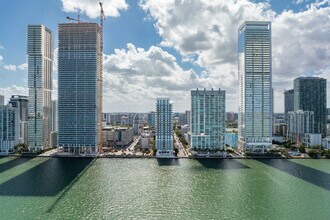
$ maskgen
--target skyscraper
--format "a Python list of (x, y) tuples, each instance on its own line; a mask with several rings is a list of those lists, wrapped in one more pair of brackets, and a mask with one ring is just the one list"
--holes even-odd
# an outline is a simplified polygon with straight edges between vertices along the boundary
[(50, 135), (52, 126), (51, 109), (52, 72), (53, 62), (53, 34), (50, 29), (49, 29), (43, 25), (28, 25), (27, 36), (28, 73), (29, 103), (28, 141), (30, 150), (36, 150), (48, 148), (50, 143)]
[(267, 21), (246, 21), (239, 27), (238, 40), (238, 46), (239, 58), (238, 62), (239, 80), (239, 118), (238, 122), (239, 136), (239, 148), (248, 151), (264, 153), (265, 148), (271, 147), (272, 141), (272, 68), (271, 57), (272, 53), (271, 46), (271, 23)]
[(289, 89), (291, 90), (286, 90), (284, 93), (284, 106), (285, 118), (287, 124), (288, 122), (288, 112), (290, 111), (294, 111), (294, 89)]
[(172, 121), (173, 105), (169, 98), (159, 98), (157, 99), (156, 108), (156, 142), (157, 154), (155, 154), (159, 157), (169, 157), (173, 156), (173, 125)]
[(97, 23), (91, 23), (79, 22), (77, 23), (63, 23), (58, 25), (59, 36), (58, 47), (59, 48), (58, 55), (58, 146), (69, 152), (76, 154), (84, 153), (91, 154), (97, 153), (102, 140), (102, 129), (99, 128), (102, 124), (102, 110), (101, 106), (102, 100), (102, 73), (101, 28)]
[(225, 90), (197, 90), (191, 90), (191, 148), (195, 151), (209, 151), (213, 152), (225, 149), (225, 130), (226, 126), (225, 113)]
[(23, 143), (28, 144), (28, 120), (29, 110), (28, 105), (29, 101), (27, 96), (17, 95), (12, 95), (9, 102), (12, 106), (12, 107), (20, 109), (19, 110), (19, 115), (20, 135), (20, 142)]
[(294, 110), (313, 111), (314, 113), (314, 129), (313, 133), (320, 133), (324, 138), (326, 135), (326, 127), (327, 107), (326, 109), (327, 96), (326, 79), (315, 77), (299, 77), (294, 80)]

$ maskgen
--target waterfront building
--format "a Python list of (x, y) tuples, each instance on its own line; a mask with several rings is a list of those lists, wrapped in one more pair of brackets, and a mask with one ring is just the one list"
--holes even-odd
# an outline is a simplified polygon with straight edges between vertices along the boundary
[(314, 112), (310, 111), (305, 111), (299, 110), (297, 111), (289, 111), (288, 114), (288, 128), (287, 126), (288, 132), (288, 139), (292, 142), (298, 143), (302, 143), (304, 142), (305, 134), (312, 133), (314, 133)]
[(62, 23), (58, 25), (58, 124), (58, 146), (71, 153), (78, 154), (82, 153), (93, 154), (98, 152), (98, 148), (102, 143), (102, 62), (101, 39), (101, 27), (96, 23), (79, 22), (77, 23)]
[(321, 134), (311, 133), (306, 133), (304, 139), (304, 144), (308, 147), (312, 147), (321, 146), (322, 144), (322, 136)]
[(152, 111), (148, 113), (147, 118), (147, 122), (150, 128), (151, 127), (155, 127), (155, 123), (156, 113), (155, 111)]
[(294, 110), (313, 111), (314, 113), (314, 131), (311, 133), (321, 133), (324, 138), (326, 135), (326, 127), (327, 107), (326, 109), (327, 96), (326, 79), (317, 77), (299, 77), (294, 80)]
[(206, 152), (213, 153), (225, 149), (225, 130), (226, 126), (225, 115), (225, 91), (220, 89), (218, 90), (200, 90), (191, 90), (191, 142), (190, 140), (192, 150), (198, 152), (203, 152), (203, 154)]
[(272, 68), (271, 29), (271, 23), (267, 21), (246, 21), (239, 27), (238, 42), (239, 62), (238, 60), (239, 83), (239, 114), (238, 118), (239, 140), (238, 146), (241, 150), (252, 151), (256, 153), (264, 153), (266, 149), (272, 147)]
[(173, 108), (173, 104), (169, 98), (157, 98), (156, 107), (155, 127), (156, 129), (156, 145), (157, 151), (156, 156), (159, 157), (169, 157), (173, 156), (173, 124), (172, 120)]
[(294, 111), (294, 89), (289, 89), (291, 90), (286, 90), (284, 93), (284, 106), (285, 118), (285, 122), (288, 123), (288, 112), (290, 111)]
[(20, 138), (20, 143), (23, 143), (28, 144), (28, 126), (29, 106), (29, 101), (28, 96), (16, 95), (12, 95), (9, 101), (9, 105), (10, 103), (12, 107), (20, 109), (19, 110), (19, 119), (20, 133), (19, 140)]
[(20, 117), (20, 112), (18, 108), (11, 107), (11, 103), (7, 105), (0, 105), (0, 154), (7, 154), (12, 150), (15, 145), (19, 143), (20, 135), (20, 125), (19, 121)]
[(57, 100), (52, 100), (52, 131), (57, 131), (58, 123), (58, 115), (57, 104)]
[(27, 44), (28, 66), (28, 77), (29, 99), (28, 133), (28, 139), (29, 149), (33, 151), (48, 148), (50, 144), (50, 135), (52, 127), (51, 106), (52, 77), (53, 61), (53, 34), (51, 30), (43, 25), (28, 25), (27, 30)]

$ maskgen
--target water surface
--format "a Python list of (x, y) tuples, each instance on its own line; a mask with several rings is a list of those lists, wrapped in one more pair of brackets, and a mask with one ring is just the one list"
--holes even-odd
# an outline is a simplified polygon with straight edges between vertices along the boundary
[(193, 160), (187, 159), (175, 160), (139, 159), (113, 159), (33, 158), (0, 158), (0, 218), (7, 219), (191, 219), (329, 219), (330, 213), (330, 160), (202, 160)]

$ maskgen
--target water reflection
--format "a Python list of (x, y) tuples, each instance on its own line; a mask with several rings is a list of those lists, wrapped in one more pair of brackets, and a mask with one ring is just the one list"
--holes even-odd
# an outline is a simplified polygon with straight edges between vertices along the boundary
[(158, 165), (161, 166), (178, 166), (180, 165), (179, 160), (180, 159), (174, 158), (157, 158)]
[(88, 158), (51, 158), (27, 171), (15, 177), (0, 185), (0, 195), (15, 196), (55, 196), (73, 181), (92, 161), (94, 159)]
[(258, 161), (265, 164), (294, 176), (313, 184), (322, 188), (330, 191), (330, 174), (324, 172), (304, 165), (296, 163), (290, 160), (280, 159), (259, 159), (256, 161)]
[(250, 167), (242, 163), (237, 160), (233, 159), (228, 159), (210, 158), (198, 158), (196, 159), (203, 167), (211, 169), (249, 169)]

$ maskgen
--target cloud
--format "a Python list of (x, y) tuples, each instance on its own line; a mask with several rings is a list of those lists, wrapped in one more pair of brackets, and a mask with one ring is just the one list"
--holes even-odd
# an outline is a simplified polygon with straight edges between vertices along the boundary
[[(17, 70), (21, 70), (23, 71), (27, 69), (28, 68), (28, 64), (26, 63), (24, 63), (17, 66), (12, 64), (6, 65), (4, 65), (4, 69), (9, 70), (7, 71), (12, 71), (16, 72)], [(0, 60), (1, 62), (1, 58)]]
[(146, 111), (146, 109), (154, 110), (155, 106), (156, 97), (169, 97), (175, 101), (174, 109), (184, 109), (189, 105), (190, 89), (204, 86), (209, 88), (210, 84), (203, 76), (199, 76), (192, 70), (184, 70), (178, 64), (175, 57), (157, 46), (152, 46), (147, 50), (137, 47), (129, 42), (126, 49), (116, 49), (113, 55), (104, 55), (104, 77), (103, 96), (104, 109), (107, 111)]
[[(68, 12), (77, 12), (79, 9), (79, 12), (86, 15), (91, 18), (96, 18), (100, 16), (100, 10), (99, 1), (91, 0), (61, 0), (62, 2), (63, 7), (63, 11)], [(105, 15), (105, 16), (116, 17), (120, 16), (119, 10), (126, 10), (128, 9), (128, 5), (125, 0), (103, 0), (103, 7)]]
[(15, 85), (11, 85), (13, 86), (2, 88), (0, 88), (0, 94), (5, 96), (5, 101), (6, 99), (5, 103), (5, 105), (8, 100), (9, 102), (10, 97), (13, 95), (26, 95), (27, 97), (28, 93), (28, 89), (27, 87), (23, 87)]
[(283, 111), (283, 90), (292, 88), (292, 80), (299, 76), (310, 75), (322, 71), (329, 65), (330, 53), (329, 35), (330, 31), (330, 10), (329, 1), (320, 1), (310, 4), (305, 10), (297, 13), (290, 10), (278, 14), (270, 8), (269, 3), (265, 2), (256, 3), (246, 0), (210, 1), (206, 0), (192, 1), (185, 0), (181, 1), (175, 0), (163, 1), (141, 0), (140, 5), (143, 10), (148, 13), (148, 18), (154, 20), (156, 29), (162, 40), (161, 46), (171, 46), (181, 54), (184, 62), (190, 62), (205, 69), (207, 76), (206, 81), (210, 82), (217, 87), (226, 88), (228, 100), (229, 95), (237, 99), (235, 103), (227, 105), (227, 110), (237, 110), (238, 101), (237, 64), (237, 32), (239, 26), (246, 20), (272, 20), (273, 77), (275, 96), (281, 98), (276, 101), (275, 111)]
[(17, 67), (15, 65), (9, 64), (10, 65), (5, 65), (4, 68), (5, 69), (9, 71), (17, 71)]
[(0, 64), (2, 62), (3, 58), (0, 54)]

